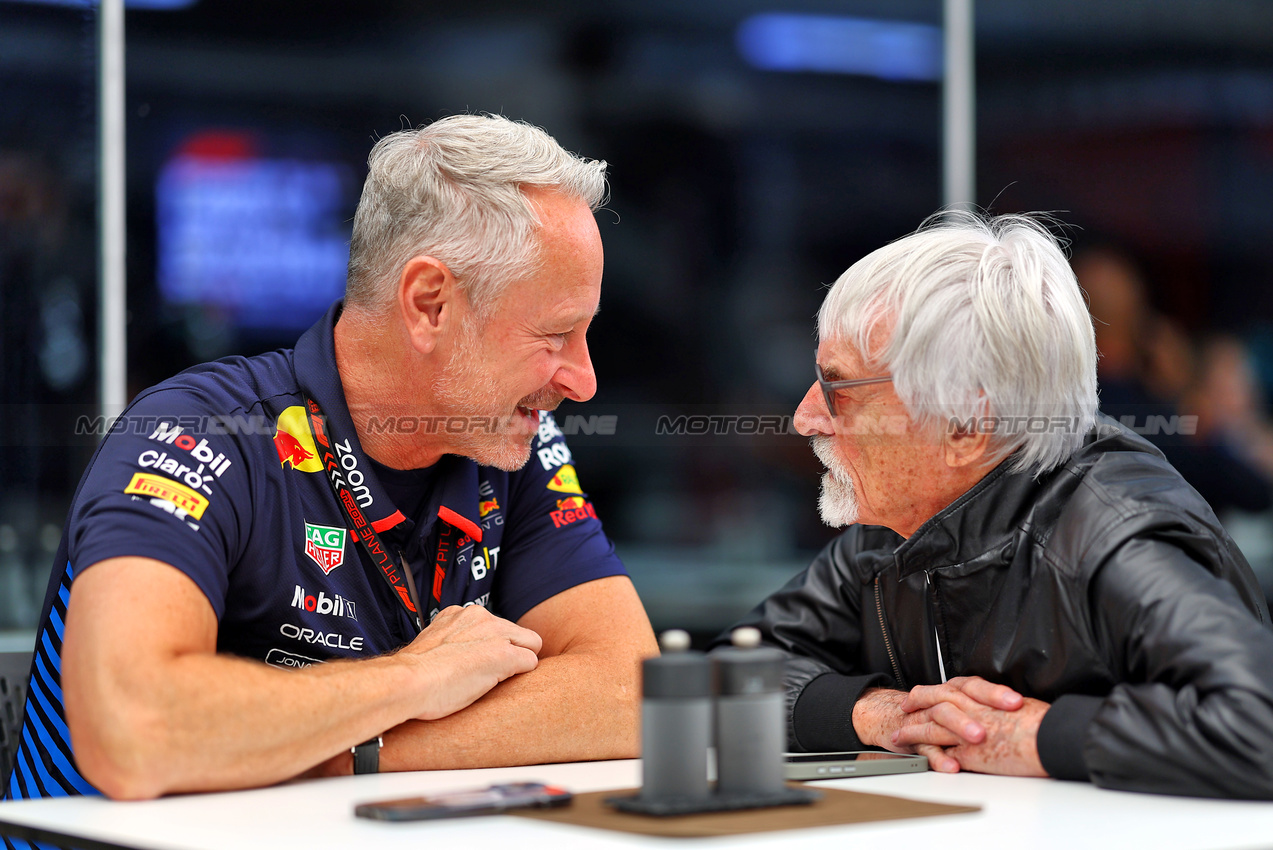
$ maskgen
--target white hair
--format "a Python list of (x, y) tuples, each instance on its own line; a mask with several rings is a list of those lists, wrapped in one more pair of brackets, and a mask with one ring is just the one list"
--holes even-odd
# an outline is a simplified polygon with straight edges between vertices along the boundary
[(848, 269), (833, 285), (817, 316), (820, 338), (852, 344), (869, 365), (892, 373), (895, 390), (919, 426), (936, 429), (965, 428), (971, 419), (976, 430), (990, 434), (988, 459), (997, 462), (1019, 450), (1010, 468), (1039, 475), (1066, 462), (1093, 425), (1097, 409), (1096, 348), (1092, 322), (1081, 290), (1059, 242), (1041, 222), (1025, 214), (987, 217), (963, 210), (932, 215), (916, 232), (871, 253)]
[(545, 188), (585, 202), (594, 211), (606, 201), (606, 163), (568, 153), (545, 131), (529, 124), (489, 115), (454, 115), (417, 129), (400, 131), (380, 139), (369, 154), (368, 173), (354, 219), (346, 292), (347, 303), (376, 313), (393, 303), (401, 270), (412, 257), (426, 254), (446, 264), (479, 314), (486, 315), (509, 283), (526, 278), (538, 269), (540, 246), (536, 233), (541, 221), (523, 188)]

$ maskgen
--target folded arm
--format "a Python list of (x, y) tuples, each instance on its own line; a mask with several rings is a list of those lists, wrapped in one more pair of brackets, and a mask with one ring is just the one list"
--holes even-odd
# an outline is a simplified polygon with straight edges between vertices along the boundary
[(1273, 749), (1273, 632), (1251, 612), (1231, 583), (1218, 578), (1174, 544), (1153, 539), (1135, 539), (1124, 545), (1097, 573), (1091, 589), (1093, 628), (1123, 682), (1106, 697), (1068, 696), (1058, 699), (1040, 731), (1040, 751), (1067, 750), (1079, 756), (1077, 765), (1062, 765), (1106, 787), (1162, 793), (1273, 799), (1273, 764), (1267, 756)]
[(289, 778), (354, 745), (411, 718), (437, 719), (464, 708), (504, 679), (535, 668), (541, 644), (534, 632), (495, 617), (481, 609), (448, 609), (414, 642), (397, 653), (367, 660), (327, 662), (299, 670), (282, 670), (254, 661), (216, 654), (217, 619), (205, 595), (185, 574), (160, 561), (131, 557), (106, 560), (80, 573), (72, 586), (63, 646), (62, 679), (68, 725), (81, 773), (105, 794), (118, 798), (145, 798), (178, 791), (218, 790), (263, 785)]
[[(639, 754), (640, 660), (658, 653), (650, 623), (629, 578), (614, 575), (575, 586), (535, 606), (517, 622), (543, 637), (539, 666), (531, 673), (506, 680), (463, 711), (431, 722), (410, 722), (387, 732), (381, 758), (381, 770), (445, 769), (635, 757)], [(349, 773), (350, 761), (346, 755), (329, 765), (332, 772)]]
[[(808, 568), (762, 602), (735, 626), (753, 626), (761, 630), (763, 642), (787, 654), (784, 679), (787, 694), (788, 745), (792, 750), (813, 752), (862, 749), (864, 744), (855, 731), (851, 712), (859, 697), (870, 688), (894, 684), (888, 674), (855, 667), (862, 654), (863, 631), (861, 614), (863, 581), (852, 569), (853, 558), (862, 550), (882, 543), (864, 540), (869, 535), (881, 536), (882, 530), (852, 526), (823, 549)], [(722, 636), (716, 641), (723, 644), (728, 637)]]

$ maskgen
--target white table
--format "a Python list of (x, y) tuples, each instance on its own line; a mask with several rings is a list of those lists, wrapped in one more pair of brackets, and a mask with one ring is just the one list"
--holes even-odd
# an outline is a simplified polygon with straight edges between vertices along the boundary
[(12, 824), (55, 832), (87, 848), (123, 847), (150, 850), (276, 850), (289, 847), (342, 850), (362, 848), (439, 848), (520, 850), (586, 848), (682, 847), (691, 840), (729, 848), (931, 847), (949, 850), (1010, 846), (1030, 850), (1083, 850), (1098, 847), (1241, 848), (1273, 846), (1273, 803), (1213, 801), (1107, 791), (1079, 783), (960, 774), (953, 776), (933, 773), (842, 779), (814, 784), (932, 801), (983, 806), (979, 813), (707, 839), (653, 838), (504, 816), (396, 824), (354, 818), (353, 803), (515, 780), (540, 779), (582, 792), (638, 786), (640, 763), (634, 760), (478, 770), (390, 774), (297, 782), (260, 790), (172, 797), (128, 804), (97, 798), (68, 798), (0, 803), (0, 834), (11, 834)]

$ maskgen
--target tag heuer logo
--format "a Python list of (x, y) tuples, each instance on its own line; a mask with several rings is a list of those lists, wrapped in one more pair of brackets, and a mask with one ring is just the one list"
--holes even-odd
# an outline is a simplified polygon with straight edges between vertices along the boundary
[(344, 551), (347, 531), (342, 528), (326, 527), (305, 522), (305, 553), (327, 574), (343, 563)]

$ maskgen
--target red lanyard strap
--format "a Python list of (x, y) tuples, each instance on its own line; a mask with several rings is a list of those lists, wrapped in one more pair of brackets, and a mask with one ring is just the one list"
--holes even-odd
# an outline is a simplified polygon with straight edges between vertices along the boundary
[[(329, 481), (344, 512), (358, 539), (384, 579), (392, 589), (418, 631), (423, 631), (423, 620), (415, 600), (414, 590), (382, 541), (378, 533), (360, 510), (330, 444), (330, 424), (315, 401), (306, 396), (309, 428), (317, 446)], [(440, 581), (435, 580), (435, 589), (440, 591)]]

